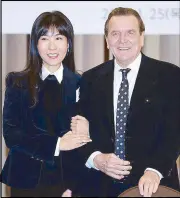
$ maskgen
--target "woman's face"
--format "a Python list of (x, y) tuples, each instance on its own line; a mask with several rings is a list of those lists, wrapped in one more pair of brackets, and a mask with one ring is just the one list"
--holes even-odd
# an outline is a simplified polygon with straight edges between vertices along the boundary
[(44, 66), (48, 68), (51, 67), (56, 67), (56, 68), (60, 66), (66, 55), (67, 54), (68, 44), (67, 38), (63, 35), (59, 34), (58, 30), (55, 28), (50, 28), (46, 35), (42, 36), (39, 38), (37, 46), (39, 54), (42, 59), (43, 63)]

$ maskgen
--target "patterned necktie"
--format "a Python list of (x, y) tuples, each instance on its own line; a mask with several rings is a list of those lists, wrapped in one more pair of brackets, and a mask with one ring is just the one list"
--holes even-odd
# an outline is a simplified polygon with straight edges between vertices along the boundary
[(125, 160), (125, 137), (126, 125), (128, 110), (129, 106), (128, 102), (129, 98), (128, 99), (129, 91), (129, 86), (127, 78), (127, 75), (130, 70), (128, 67), (127, 69), (123, 69), (119, 70), (122, 72), (122, 80), (121, 85), (119, 90), (117, 106), (116, 123), (116, 127), (115, 146), (115, 154), (121, 159)]

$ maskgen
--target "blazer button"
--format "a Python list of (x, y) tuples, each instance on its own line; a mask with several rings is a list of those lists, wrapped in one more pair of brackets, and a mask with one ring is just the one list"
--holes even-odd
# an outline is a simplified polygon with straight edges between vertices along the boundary
[(145, 103), (150, 103), (150, 99), (148, 98), (146, 98), (145, 101)]
[(111, 138), (112, 143), (114, 143), (114, 138)]

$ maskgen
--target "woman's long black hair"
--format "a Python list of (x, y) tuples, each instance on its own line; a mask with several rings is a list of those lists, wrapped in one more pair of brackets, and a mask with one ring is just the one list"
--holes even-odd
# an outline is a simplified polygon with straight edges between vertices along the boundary
[[(21, 77), (26, 76), (28, 80), (28, 88), (30, 92), (32, 99), (33, 105), (35, 105), (38, 99), (37, 98), (37, 94), (38, 90), (37, 88), (39, 85), (39, 75), (41, 72), (42, 64), (42, 60), (39, 54), (37, 46), (39, 38), (44, 35), (46, 35), (46, 34), (51, 27), (56, 28), (60, 34), (66, 36), (68, 43), (69, 47), (66, 56), (62, 62), (64, 66), (68, 67), (72, 72), (75, 72), (74, 53), (74, 32), (73, 27), (69, 19), (62, 13), (58, 11), (54, 11), (52, 12), (45, 12), (39, 15), (35, 21), (33, 25), (30, 37), (29, 52), (28, 56), (27, 65), (25, 69), (23, 71), (19, 72), (12, 72), (15, 73), (19, 73)], [(16, 79), (15, 83), (18, 87), (21, 84), (19, 80), (23, 78)]]

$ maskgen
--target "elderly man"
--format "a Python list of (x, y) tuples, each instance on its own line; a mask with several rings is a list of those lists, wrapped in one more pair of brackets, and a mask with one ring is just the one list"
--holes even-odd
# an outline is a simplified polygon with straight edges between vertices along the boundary
[[(95, 183), (93, 189), (97, 189), (97, 195), (104, 196), (116, 196), (131, 186), (139, 185), (140, 194), (146, 197), (150, 196), (157, 191), (159, 184), (163, 184), (178, 190), (179, 186), (176, 162), (180, 145), (180, 69), (175, 65), (165, 62), (153, 59), (144, 55), (141, 51), (144, 44), (144, 38), (145, 26), (139, 14), (134, 9), (121, 7), (113, 10), (109, 15), (105, 25), (105, 36), (108, 49), (112, 52), (114, 59), (106, 62), (84, 73), (82, 77), (80, 89), (80, 98), (79, 102), (81, 109), (81, 115), (85, 116), (89, 122), (89, 129), (92, 142), (80, 149), (86, 165), (89, 169), (89, 184)], [(72, 119), (72, 129), (77, 132), (83, 129), (88, 122), (80, 118), (76, 117)]]

